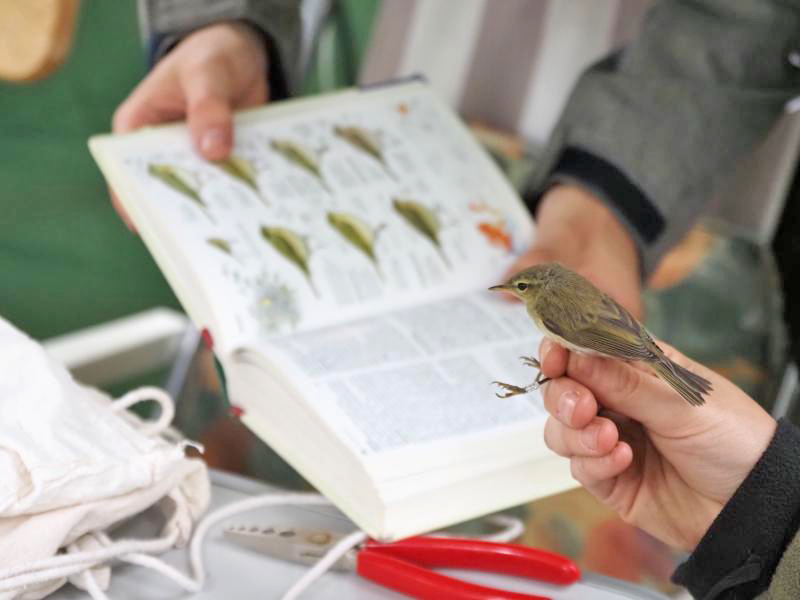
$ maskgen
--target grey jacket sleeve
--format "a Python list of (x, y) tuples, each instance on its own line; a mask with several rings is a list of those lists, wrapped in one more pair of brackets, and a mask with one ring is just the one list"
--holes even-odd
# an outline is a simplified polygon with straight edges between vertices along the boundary
[(800, 46), (800, 2), (791, 0), (670, 0), (657, 3), (647, 14), (640, 35), (627, 47), (587, 70), (580, 78), (555, 129), (533, 179), (529, 201), (533, 206), (546, 188), (559, 181), (572, 181), (588, 188), (604, 200), (624, 222), (639, 246), (644, 274), (649, 275), (664, 252), (681, 239), (704, 208), (714, 190), (766, 133), (788, 99), (800, 89), (800, 69), (791, 65), (787, 56)]
[(239, 20), (248, 22), (264, 34), (269, 56), (270, 74), (270, 86), (273, 96), (284, 96), (297, 91), (300, 83), (299, 60), (301, 36), (300, 0), (139, 0), (139, 13), (143, 39), (150, 52), (151, 63), (155, 63), (185, 35), (196, 29), (219, 21)]

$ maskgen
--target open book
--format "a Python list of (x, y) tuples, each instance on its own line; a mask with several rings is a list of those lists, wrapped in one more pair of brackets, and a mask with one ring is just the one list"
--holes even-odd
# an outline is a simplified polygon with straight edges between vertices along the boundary
[(195, 325), (212, 333), (215, 351), (225, 371), (229, 399), (243, 410), (242, 420), (372, 537), (392, 540), (464, 520), (573, 487), (567, 462), (547, 450), (541, 437), (546, 416), (539, 393), (500, 400), (491, 380), (527, 383), (537, 375), (517, 357), (538, 354), (539, 335), (522, 308), (486, 291), (533, 239), (533, 226), (527, 211), (495, 165), (455, 115), (423, 83), (413, 82), (277, 103), (237, 115), (234, 156), (226, 163), (206, 163), (192, 151), (185, 125), (171, 125), (125, 135), (92, 137), (91, 151)]

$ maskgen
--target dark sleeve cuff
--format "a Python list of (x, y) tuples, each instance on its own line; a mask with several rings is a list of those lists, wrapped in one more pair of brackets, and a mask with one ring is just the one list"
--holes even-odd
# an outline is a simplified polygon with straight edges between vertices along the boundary
[(800, 431), (782, 418), (770, 444), (753, 469), (720, 513), (687, 561), (680, 565), (673, 575), (673, 581), (686, 587), (696, 599), (711, 600), (718, 598), (753, 598), (768, 587), (776, 567), (784, 551), (796, 533), (800, 522)]
[(545, 191), (554, 184), (569, 182), (578, 184), (588, 188), (617, 212), (643, 243), (652, 244), (664, 230), (666, 224), (664, 218), (651, 201), (620, 169), (602, 158), (580, 148), (568, 146), (564, 149), (546, 180), (544, 186), (526, 198), (526, 203), (534, 216), (539, 202)]
[[(271, 101), (284, 99), (290, 97), (290, 90), (285, 70), (281, 60), (281, 56), (274, 41), (269, 34), (256, 23), (245, 19), (239, 21), (246, 23), (261, 35), (267, 54), (267, 77)], [(200, 27), (184, 32), (153, 35), (148, 44), (148, 54), (149, 64), (151, 68), (168, 53), (184, 38)]]
[(277, 45), (269, 33), (262, 29), (255, 23), (247, 22), (260, 33), (267, 52), (268, 66), (268, 71), (267, 75), (269, 90), (269, 97), (270, 101), (282, 100), (287, 98), (291, 95), (285, 68), (281, 59), (281, 54), (278, 50)]

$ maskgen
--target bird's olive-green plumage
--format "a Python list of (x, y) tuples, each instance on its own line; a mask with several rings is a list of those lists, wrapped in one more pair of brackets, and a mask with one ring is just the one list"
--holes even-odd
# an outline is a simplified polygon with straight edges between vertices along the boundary
[(642, 325), (619, 304), (583, 277), (557, 263), (546, 263), (526, 269), (516, 274), (506, 283), (489, 289), (510, 292), (525, 302), (527, 313), (544, 334), (571, 350), (589, 354), (597, 354), (629, 361), (639, 361), (648, 365), (656, 374), (670, 385), (689, 403), (696, 406), (704, 403), (703, 395), (711, 391), (710, 382), (675, 363), (668, 358)]

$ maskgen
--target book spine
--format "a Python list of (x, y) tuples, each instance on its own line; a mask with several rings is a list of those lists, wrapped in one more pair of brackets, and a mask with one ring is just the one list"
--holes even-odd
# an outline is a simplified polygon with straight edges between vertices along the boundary
[(244, 409), (241, 407), (232, 403), (227, 391), (227, 386), (225, 373), (221, 363), (214, 352), (214, 346), (213, 337), (207, 327), (201, 330), (201, 336), (205, 346), (212, 354), (215, 368), (220, 384), (220, 389), (223, 400), (230, 406), (230, 415), (239, 419), (244, 413)]
[(358, 90), (365, 91), (416, 82), (428, 84), (428, 80), (423, 73), (416, 73), (406, 76), (400, 77), (364, 84), (358, 84)]

